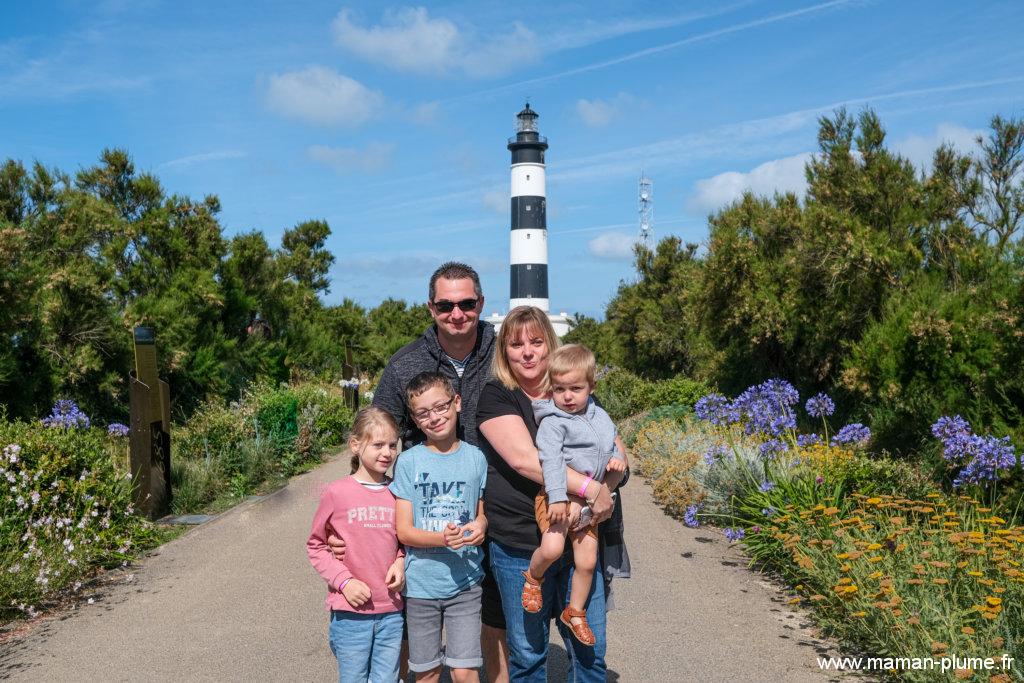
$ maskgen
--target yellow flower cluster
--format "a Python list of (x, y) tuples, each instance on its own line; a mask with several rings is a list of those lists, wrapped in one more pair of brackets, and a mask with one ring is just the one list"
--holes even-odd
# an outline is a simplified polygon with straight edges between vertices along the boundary
[(1012, 526), (969, 498), (950, 499), (934, 493), (919, 501), (900, 497), (851, 494), (843, 509), (821, 504), (801, 510), (787, 505), (766, 529), (792, 563), (787, 571), (800, 578), (801, 590), (826, 619), (875, 640), (884, 639), (894, 656), (919, 656), (924, 647), (952, 644), (957, 653), (1002, 647), (1001, 622), (1024, 619), (1024, 574), (1020, 566), (1024, 553), (1024, 527)]

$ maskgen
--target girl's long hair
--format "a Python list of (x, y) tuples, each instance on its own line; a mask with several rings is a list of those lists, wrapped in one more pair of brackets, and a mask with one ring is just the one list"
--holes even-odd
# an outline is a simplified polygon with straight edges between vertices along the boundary
[(397, 423), (391, 414), (381, 408), (373, 406), (369, 406), (360, 410), (355, 416), (348, 440), (350, 449), (353, 453), (351, 460), (351, 473), (355, 473), (358, 469), (360, 464), (359, 456), (354, 447), (357, 442), (364, 442), (373, 437), (374, 428), (388, 428), (397, 436), (399, 432)]

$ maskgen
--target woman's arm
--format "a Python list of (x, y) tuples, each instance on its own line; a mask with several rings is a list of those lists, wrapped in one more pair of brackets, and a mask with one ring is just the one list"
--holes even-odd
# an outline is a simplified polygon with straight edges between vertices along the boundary
[[(501, 415), (486, 420), (478, 425), (481, 433), (502, 459), (520, 475), (539, 484), (543, 484), (543, 473), (537, 449), (522, 418), (517, 415)], [(602, 521), (610, 516), (613, 504), (608, 488), (599, 482), (592, 480), (587, 485), (584, 497), (591, 506), (598, 521)], [(570, 493), (577, 496), (587, 477), (567, 468), (567, 486)]]

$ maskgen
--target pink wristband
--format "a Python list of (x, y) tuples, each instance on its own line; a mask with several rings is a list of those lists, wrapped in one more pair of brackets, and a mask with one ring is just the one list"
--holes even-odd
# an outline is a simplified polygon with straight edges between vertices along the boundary
[(588, 476), (584, 483), (581, 487), (578, 493), (579, 497), (580, 497), (586, 500), (586, 490), (589, 485), (593, 480), (593, 476)]
[(342, 581), (339, 586), (338, 591), (342, 592), (347, 583), (352, 580), (352, 576)]

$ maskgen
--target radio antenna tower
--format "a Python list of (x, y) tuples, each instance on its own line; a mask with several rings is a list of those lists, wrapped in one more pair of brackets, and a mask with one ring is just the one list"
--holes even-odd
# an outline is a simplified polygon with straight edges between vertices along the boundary
[(652, 231), (653, 211), (653, 182), (641, 172), (638, 185), (639, 240), (643, 243), (649, 246)]

